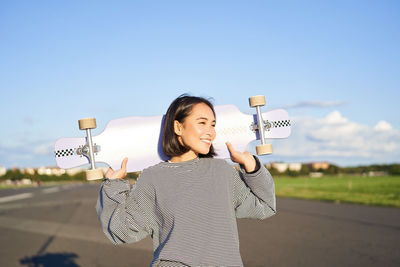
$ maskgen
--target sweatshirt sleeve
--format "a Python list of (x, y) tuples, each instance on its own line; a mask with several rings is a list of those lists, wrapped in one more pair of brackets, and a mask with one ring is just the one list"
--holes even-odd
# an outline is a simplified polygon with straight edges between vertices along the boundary
[(272, 177), (268, 170), (262, 165), (257, 157), (255, 157), (257, 163), (258, 169), (250, 174), (246, 172), (243, 166), (240, 166), (240, 170), (234, 172), (234, 202), (236, 217), (239, 218), (249, 218), (264, 219), (270, 217), (276, 213), (275, 185)]
[(149, 234), (152, 235), (152, 230), (149, 213), (151, 210), (149, 205), (153, 196), (151, 190), (140, 182), (139, 177), (132, 190), (128, 181), (120, 179), (112, 179), (114, 180), (105, 179), (101, 186), (97, 202), (96, 209), (101, 226), (106, 236), (113, 244), (129, 243), (136, 242), (144, 238)]

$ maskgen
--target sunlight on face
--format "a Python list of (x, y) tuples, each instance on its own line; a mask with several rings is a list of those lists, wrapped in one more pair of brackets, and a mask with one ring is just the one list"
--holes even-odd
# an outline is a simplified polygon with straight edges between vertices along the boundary
[(175, 121), (174, 128), (175, 132), (178, 136), (179, 142), (190, 149), (188, 152), (183, 155), (179, 156), (181, 159), (188, 160), (196, 158), (200, 154), (208, 154), (212, 143), (216, 136), (215, 126), (216, 122), (214, 114), (212, 110), (208, 105), (203, 103), (200, 103), (193, 106), (191, 113), (185, 118), (183, 123), (179, 123), (178, 121)]

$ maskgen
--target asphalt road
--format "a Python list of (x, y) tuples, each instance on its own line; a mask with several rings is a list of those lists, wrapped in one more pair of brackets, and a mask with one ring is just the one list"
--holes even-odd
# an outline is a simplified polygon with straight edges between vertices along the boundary
[[(278, 214), (264, 221), (245, 219), (238, 220), (241, 250), (243, 260), (245, 267), (260, 266), (400, 266), (400, 209), (344, 204), (336, 204), (312, 201), (279, 198), (277, 202)], [(39, 266), (43, 267), (56, 266), (64, 267), (85, 266), (148, 266), (152, 258), (152, 246), (151, 239), (147, 238), (139, 243), (115, 246), (106, 239), (100, 228), (95, 210), (99, 184), (79, 184), (75, 185), (60, 186), (0, 191), (0, 266)]]

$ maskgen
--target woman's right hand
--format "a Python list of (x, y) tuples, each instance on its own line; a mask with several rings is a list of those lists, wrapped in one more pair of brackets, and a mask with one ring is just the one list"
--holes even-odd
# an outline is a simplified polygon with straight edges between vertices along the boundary
[(124, 158), (121, 165), (121, 169), (114, 171), (110, 166), (109, 168), (105, 175), (106, 178), (111, 179), (121, 179), (125, 178), (127, 174), (126, 169), (128, 158)]

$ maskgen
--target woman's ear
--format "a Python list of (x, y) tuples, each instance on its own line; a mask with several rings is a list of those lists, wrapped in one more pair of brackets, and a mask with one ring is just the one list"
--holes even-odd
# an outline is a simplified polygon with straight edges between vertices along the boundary
[(182, 133), (182, 125), (179, 121), (175, 120), (174, 123), (174, 131), (176, 135), (180, 136)]

